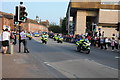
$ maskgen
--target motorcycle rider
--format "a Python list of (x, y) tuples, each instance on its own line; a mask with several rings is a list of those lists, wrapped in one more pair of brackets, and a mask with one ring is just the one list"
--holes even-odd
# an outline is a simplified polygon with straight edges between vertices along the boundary
[(82, 47), (86, 47), (87, 46), (86, 43), (90, 43), (87, 37), (88, 36), (86, 36), (83, 42), (81, 43), (83, 43), (82, 46)]
[(81, 47), (84, 40), (84, 37), (82, 36), (80, 36), (80, 38), (76, 40), (76, 46), (79, 46), (80, 45)]
[(57, 40), (58, 44), (60, 41), (62, 43), (63, 42), (63, 38), (61, 34), (58, 34), (57, 38), (58, 36)]
[(47, 43), (48, 39), (48, 34), (44, 33), (43, 34), (41, 37), (41, 40), (44, 41), (45, 40), (46, 41), (45, 45)]
[(57, 34), (55, 34), (53, 38), (55, 42), (57, 39)]
[(32, 39), (32, 35), (29, 31), (26, 36), (29, 38), (30, 41)]
[(76, 43), (77, 48), (82, 49), (86, 48), (89, 44), (88, 45), (85, 43), (90, 43), (88, 39), (86, 39), (88, 38), (84, 36), (80, 36), (80, 40), (79, 38), (78, 41)]

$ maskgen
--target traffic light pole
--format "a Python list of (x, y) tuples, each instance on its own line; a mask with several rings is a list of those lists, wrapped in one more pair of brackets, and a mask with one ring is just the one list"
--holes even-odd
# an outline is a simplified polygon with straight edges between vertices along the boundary
[(19, 27), (18, 25), (19, 29), (19, 54), (21, 51), (21, 39), (20, 35), (21, 29), (21, 22), (19, 22)]

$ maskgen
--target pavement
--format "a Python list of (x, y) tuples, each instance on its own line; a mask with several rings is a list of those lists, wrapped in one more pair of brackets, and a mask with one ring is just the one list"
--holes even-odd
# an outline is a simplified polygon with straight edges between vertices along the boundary
[(81, 53), (76, 52), (76, 48), (74, 44), (67, 43), (59, 44), (51, 39), (50, 38), (47, 45), (42, 44), (40, 40), (38, 38), (34, 38), (35, 40), (28, 41), (28, 47), (30, 51), (30, 53), (23, 53), (23, 47), (21, 53), (18, 53), (18, 45), (15, 45), (14, 48), (14, 54), (2, 54), (2, 77), (5, 78), (117, 78), (118, 76), (118, 59), (116, 58), (118, 55), (118, 53), (110, 51), (111, 50), (105, 51), (107, 50), (102, 50), (95, 48), (92, 47), (91, 49), (91, 53), (88, 55)]
[(30, 54), (20, 53), (16, 52), (19, 50), (16, 50), (17, 49), (19, 48), (16, 48), (18, 46), (15, 46), (15, 53), (13, 54), (6, 54), (2, 55), (2, 67), (3, 65), (2, 70), (2, 75), (3, 73), (2, 77), (5, 78), (46, 78), (44, 77), (48, 78), (52, 78), (53, 76), (48, 74), (46, 70), (44, 70), (43, 66), (44, 65), (39, 63), (39, 65), (35, 63), (37, 62), (32, 58), (31, 58)]

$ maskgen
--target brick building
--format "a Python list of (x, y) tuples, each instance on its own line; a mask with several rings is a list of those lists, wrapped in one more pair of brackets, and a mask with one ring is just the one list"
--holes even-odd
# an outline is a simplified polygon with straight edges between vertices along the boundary
[(43, 21), (41, 18), (39, 24), (49, 27), (49, 21), (47, 20)]
[(13, 21), (13, 14), (11, 14), (5, 13), (0, 11), (0, 33), (5, 26), (10, 28), (13, 29), (14, 28)]
[(67, 17), (67, 23), (66, 23), (68, 34), (85, 34), (85, 32), (89, 31), (96, 32), (100, 31), (103, 32), (103, 31), (105, 32), (105, 36), (110, 37), (113, 35), (111, 34), (118, 34), (118, 31), (114, 30), (117, 28), (118, 22), (120, 22), (120, 20), (118, 20), (120, 17), (118, 13), (120, 9), (120, 4), (119, 6), (118, 2), (110, 2), (112, 3), (107, 2), (103, 2), (100, 0), (84, 0), (86, 1), (82, 0), (71, 0), (71, 1), (68, 6), (66, 17)]
[[(41, 25), (35, 20), (29, 19), (28, 18), (26, 22), (21, 24), (23, 26), (21, 28), (25, 30), (26, 31), (35, 32), (39, 31), (44, 32), (48, 32), (48, 28), (46, 26), (42, 25)], [(10, 29), (13, 29), (14, 31), (15, 27), (13, 19), (13, 16), (15, 15), (3, 12), (0, 11), (0, 31), (3, 31), (1, 30), (5, 27), (3, 26), (10, 27)], [(16, 29), (18, 29), (18, 26), (16, 26)]]

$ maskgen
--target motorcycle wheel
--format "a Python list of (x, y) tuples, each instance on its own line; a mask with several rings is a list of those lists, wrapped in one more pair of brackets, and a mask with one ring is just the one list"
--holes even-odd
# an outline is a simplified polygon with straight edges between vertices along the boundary
[(47, 41), (45, 41), (45, 44), (47, 44)]
[(56, 39), (53, 40), (56, 41)]
[(77, 48), (77, 52), (80, 52), (81, 51), (79, 45)]
[(89, 54), (90, 52), (90, 50), (87, 50), (86, 54)]
[(31, 40), (31, 38), (28, 39)]

